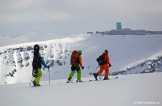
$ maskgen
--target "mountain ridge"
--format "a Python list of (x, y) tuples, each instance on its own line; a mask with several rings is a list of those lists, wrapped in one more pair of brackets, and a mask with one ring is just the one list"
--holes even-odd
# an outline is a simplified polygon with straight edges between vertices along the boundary
[[(112, 64), (112, 68), (110, 68), (110, 75), (127, 74), (135, 73), (139, 73), (144, 72), (141, 70), (139, 71), (140, 64), (145, 64), (144, 67), (148, 66), (147, 61), (151, 62), (152, 61), (157, 62), (160, 66), (161, 70), (161, 57), (160, 60), (156, 60), (156, 58), (161, 56), (161, 48), (160, 44), (161, 44), (162, 37), (157, 37), (159, 38), (153, 36), (149, 37), (145, 36), (102, 36), (98, 35), (94, 36), (90, 35), (77, 35), (79, 36), (66, 37), (66, 38), (50, 40), (41, 42), (35, 42), (15, 45), (9, 46), (9, 48), (3, 47), (5, 48), (0, 48), (0, 84), (6, 83), (7, 84), (13, 83), (26, 82), (30, 81), (32, 68), (31, 64), (33, 56), (33, 48), (34, 44), (39, 44), (41, 49), (40, 52), (41, 56), (44, 58), (46, 63), (51, 66), (50, 70), (51, 70), (51, 80), (58, 79), (67, 78), (68, 74), (70, 71), (70, 64), (69, 64), (71, 52), (74, 50), (83, 50), (82, 58), (83, 56), (83, 64), (86, 68), (82, 71), (83, 77), (88, 77), (90, 73), (96, 72), (99, 70), (97, 66), (96, 58), (106, 49), (110, 50), (109, 51), (110, 61)], [(48, 73), (47, 69), (42, 68), (43, 73), (42, 80), (48, 80)], [(139, 63), (130, 67), (129, 68), (129, 64), (142, 58), (146, 61), (137, 62)], [(155, 54), (151, 60), (147, 57), (153, 56), (151, 55)], [(121, 70), (125, 65), (127, 67)], [(137, 49), (133, 47), (139, 46)], [(157, 70), (157, 65), (154, 67)], [(141, 66), (140, 69), (144, 69)], [(140, 47), (141, 43), (143, 45)]]

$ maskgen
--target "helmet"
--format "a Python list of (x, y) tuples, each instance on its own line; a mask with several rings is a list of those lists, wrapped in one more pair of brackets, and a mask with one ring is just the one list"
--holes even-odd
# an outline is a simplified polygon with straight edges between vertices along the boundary
[(108, 50), (104, 50), (106, 51), (104, 52), (108, 54), (109, 53)]
[(78, 54), (81, 55), (82, 53), (82, 51), (80, 50), (78, 50)]

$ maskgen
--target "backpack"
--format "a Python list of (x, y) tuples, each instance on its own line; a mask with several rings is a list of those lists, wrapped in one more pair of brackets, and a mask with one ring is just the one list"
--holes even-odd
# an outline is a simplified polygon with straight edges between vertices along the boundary
[(33, 72), (32, 73), (33, 77), (36, 77), (38, 74), (38, 68), (41, 68), (41, 57), (38, 55), (34, 55), (33, 64)]
[(105, 64), (105, 60), (104, 59), (105, 55), (101, 55), (95, 60), (97, 61), (99, 65), (101, 65)]
[(78, 59), (79, 56), (78, 51), (75, 50), (72, 52), (71, 59), (70, 61), (72, 66), (77, 67), (79, 66), (79, 57)]
[[(36, 77), (38, 74), (38, 68), (41, 68), (41, 57), (39, 56), (39, 46), (35, 45), (34, 48), (34, 52), (33, 65), (33, 69), (32, 73), (33, 77)], [(38, 48), (36, 48), (37, 46)]]

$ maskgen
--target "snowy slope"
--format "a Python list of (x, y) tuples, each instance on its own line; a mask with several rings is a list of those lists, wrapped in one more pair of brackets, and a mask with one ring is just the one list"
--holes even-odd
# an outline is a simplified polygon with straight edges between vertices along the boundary
[[(145, 104), (161, 106), (162, 100), (162, 93), (161, 91), (162, 87), (161, 83), (162, 79), (162, 73), (150, 73), (152, 74), (147, 74), (129, 75), (121, 76), (117, 79), (105, 81), (84, 82), (82, 83), (65, 83), (66, 79), (59, 80), (55, 80), (51, 82), (51, 85), (48, 84), (48, 81), (42, 81), (43, 86), (39, 87), (29, 87), (29, 83), (19, 84), (5, 85), (1, 85), (0, 88), (1, 93), (0, 96), (0, 106), (104, 106), (129, 106), (142, 105), (140, 104), (147, 105)], [(90, 77), (88, 78), (82, 79), (85, 81), (93, 78)]]
[[(66, 79), (70, 71), (70, 66), (69, 64), (71, 52), (75, 49), (83, 51), (83, 64), (85, 68), (82, 72), (82, 77), (88, 77), (90, 73), (98, 71), (98, 65), (95, 59), (106, 49), (110, 50), (109, 51), (110, 60), (112, 65), (110, 69), (110, 73), (116, 72), (120, 72), (124, 71), (124, 74), (133, 73), (143, 73), (145, 69), (147, 73), (148, 72), (152, 72), (149, 65), (148, 60), (152, 61), (157, 59), (158, 61), (153, 63), (160, 65), (156, 65), (153, 72), (160, 72), (162, 68), (162, 60), (158, 58), (162, 57), (162, 36), (117, 36), (113, 35), (113, 36), (89, 35), (76, 35), (78, 36), (73, 36), (60, 39), (56, 39), (48, 41), (40, 42), (36, 42), (23, 44), (13, 45), (5, 47), (0, 47), (0, 84), (6, 84), (28, 82), (30, 81), (32, 68), (31, 64), (33, 57), (33, 48), (34, 44), (39, 44), (41, 47), (41, 54), (44, 58), (47, 64), (51, 65), (50, 72), (52, 80), (57, 79)], [(48, 80), (48, 70), (44, 68), (43, 73), (42, 80)], [(146, 64), (142, 67), (138, 67), (142, 64)]]

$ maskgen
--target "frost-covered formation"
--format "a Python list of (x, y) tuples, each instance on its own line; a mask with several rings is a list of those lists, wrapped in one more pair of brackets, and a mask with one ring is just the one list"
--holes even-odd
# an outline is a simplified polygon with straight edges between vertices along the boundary
[(162, 72), (162, 56), (158, 56), (157, 58), (151, 60), (147, 60), (137, 65), (130, 68), (128, 68), (125, 70), (118, 71), (110, 73), (112, 74), (110, 75), (120, 75), (133, 74), (146, 73), (161, 72)]
[(39, 44), (40, 48), (40, 53), (48, 65), (50, 65), (51, 69), (55, 67), (66, 65), (69, 60), (68, 60), (70, 55), (72, 51), (69, 49), (71, 45), (77, 41), (79, 41), (85, 39), (85, 37), (83, 38), (84, 37), (74, 36), (76, 37), (71, 37), (59, 39), (51, 40), (52, 41), (38, 42), (25, 44), (15, 45), (4, 47), (0, 48), (0, 84), (6, 83), (6, 84), (10, 83), (21, 82), (26, 82), (26, 79), (28, 79), (28, 82), (31, 77), (32, 68), (33, 52), (34, 49), (33, 48), (35, 44)]

